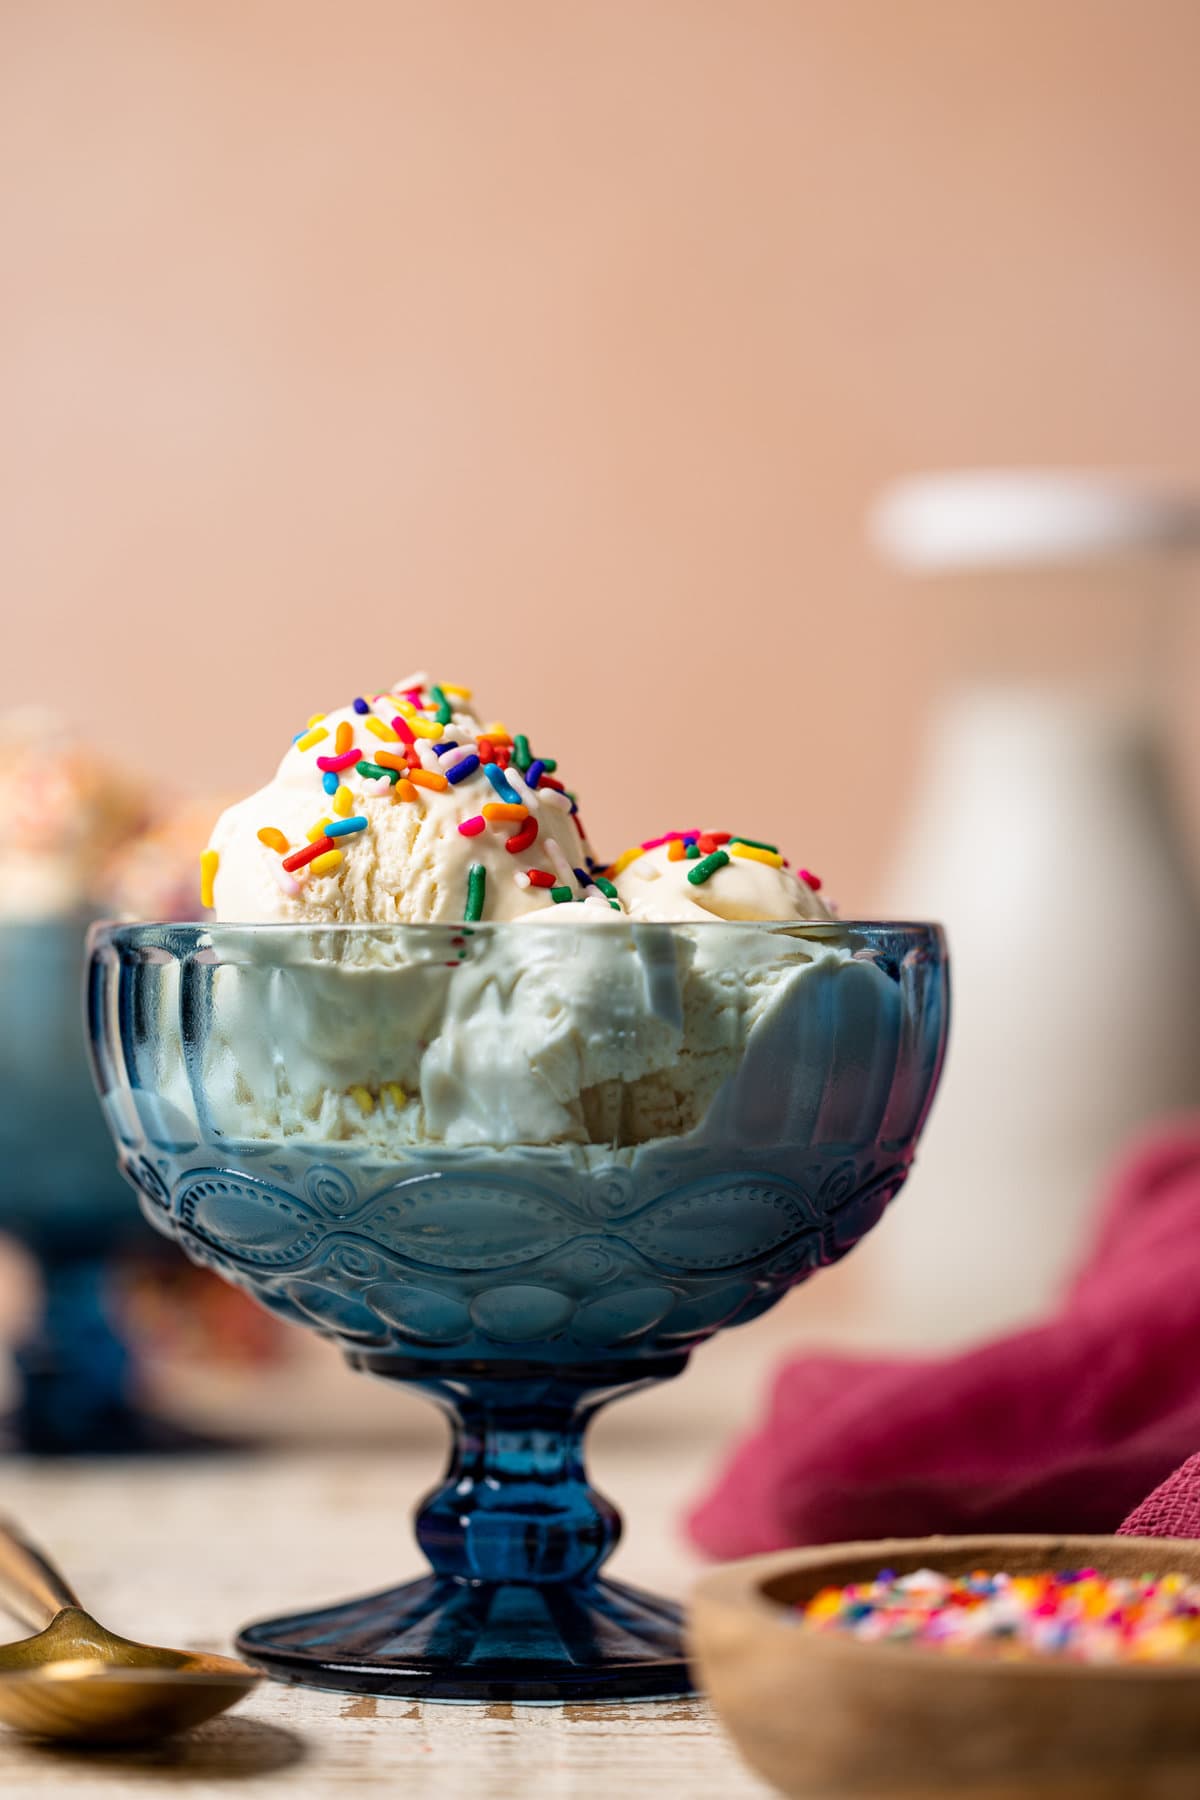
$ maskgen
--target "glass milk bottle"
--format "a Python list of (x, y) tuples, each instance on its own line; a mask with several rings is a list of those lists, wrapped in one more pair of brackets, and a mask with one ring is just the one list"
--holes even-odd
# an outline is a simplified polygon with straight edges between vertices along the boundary
[(946, 630), (964, 635), (953, 661), (962, 674), (933, 716), (913, 806), (884, 895), (886, 916), (941, 919), (948, 928), (955, 973), (951, 1056), (910, 1189), (870, 1245), (870, 1284), (890, 1330), (915, 1342), (964, 1341), (1011, 1327), (1046, 1311), (1083, 1254), (1113, 1157), (1137, 1130), (1200, 1099), (1200, 920), (1169, 792), (1162, 720), (1170, 631), (1200, 531), (1200, 508), (1188, 500), (1105, 479), (1033, 473), (963, 473), (901, 482), (884, 496), (872, 520), (877, 545), (911, 579), (940, 583)]

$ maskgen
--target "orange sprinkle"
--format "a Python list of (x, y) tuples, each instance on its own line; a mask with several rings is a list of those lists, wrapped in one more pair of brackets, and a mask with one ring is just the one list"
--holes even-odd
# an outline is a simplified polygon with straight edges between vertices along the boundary
[(392, 799), (398, 798), (407, 801), (415, 801), (418, 797), (417, 789), (411, 779), (402, 779), (397, 783)]
[(380, 766), (397, 770), (403, 773), (408, 770), (409, 765), (403, 753), (380, 750), (373, 759)]
[(436, 791), (446, 790), (450, 785), (446, 777), (438, 773), (415, 769), (409, 771), (408, 784)]
[(343, 720), (337, 725), (335, 737), (335, 754), (341, 755), (348, 751), (352, 746), (354, 738), (354, 728), (348, 720)]
[(269, 849), (273, 850), (282, 855), (287, 853), (290, 848), (289, 841), (281, 831), (274, 827), (266, 826), (258, 829), (257, 836), (260, 842)]
[(515, 821), (525, 819), (528, 815), (528, 808), (521, 804), (494, 802), (485, 804), (481, 809), (484, 818), (490, 821)]
[(670, 844), (668, 851), (668, 860), (673, 861), (683, 860), (686, 854), (684, 841), (675, 838)]

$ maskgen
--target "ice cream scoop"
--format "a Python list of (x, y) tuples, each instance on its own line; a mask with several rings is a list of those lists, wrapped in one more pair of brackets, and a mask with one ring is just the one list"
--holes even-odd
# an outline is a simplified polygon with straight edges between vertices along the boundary
[(678, 922), (716, 918), (727, 920), (814, 920), (831, 918), (830, 908), (820, 899), (820, 880), (808, 871), (793, 872), (775, 845), (723, 831), (669, 833), (623, 852), (611, 870), (619, 898), (632, 917), (645, 921)]
[(309, 720), (284, 755), (272, 782), (221, 815), (202, 863), (206, 901), (223, 921), (393, 924), (513, 919), (586, 896), (593, 888), (595, 865), (579, 824), (576, 802), (557, 779), (555, 759), (533, 755), (528, 738), (497, 723), (485, 727), (470, 709), (470, 690), (433, 682), (422, 673)]

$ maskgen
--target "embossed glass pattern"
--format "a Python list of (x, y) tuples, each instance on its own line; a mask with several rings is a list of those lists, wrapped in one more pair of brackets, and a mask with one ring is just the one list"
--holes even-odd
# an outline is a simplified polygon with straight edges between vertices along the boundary
[(586, 1482), (581, 1439), (591, 1413), (613, 1395), (680, 1372), (692, 1350), (720, 1329), (749, 1320), (862, 1237), (903, 1183), (940, 1071), (948, 1016), (944, 947), (937, 927), (844, 924), (640, 926), (613, 923), (455, 927), (102, 927), (94, 931), (88, 1003), (97, 1080), (121, 1163), (153, 1224), (279, 1315), (339, 1341), (354, 1366), (417, 1385), (450, 1414), (456, 1437), (446, 1481), (419, 1511), (417, 1533), (434, 1571), (427, 1580), (326, 1611), (248, 1627), (240, 1647), (273, 1670), (321, 1685), (437, 1697), (629, 1697), (687, 1690), (676, 1608), (599, 1576), (620, 1529), (618, 1515)]

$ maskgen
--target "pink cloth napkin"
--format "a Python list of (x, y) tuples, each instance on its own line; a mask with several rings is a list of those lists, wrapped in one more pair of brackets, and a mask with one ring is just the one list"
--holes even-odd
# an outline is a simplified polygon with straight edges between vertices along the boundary
[[(1200, 1120), (1190, 1118), (1137, 1148), (1118, 1173), (1089, 1258), (1050, 1321), (963, 1354), (917, 1360), (803, 1356), (783, 1366), (775, 1380), (764, 1420), (735, 1449), (714, 1485), (686, 1521), (693, 1540), (714, 1557), (734, 1557), (793, 1545), (894, 1535), (988, 1531), (1107, 1532), (1200, 1446)], [(1187, 1517), (1200, 1533), (1200, 1462), (1196, 1458)], [(1159, 1516), (1139, 1507), (1133, 1518)]]

